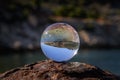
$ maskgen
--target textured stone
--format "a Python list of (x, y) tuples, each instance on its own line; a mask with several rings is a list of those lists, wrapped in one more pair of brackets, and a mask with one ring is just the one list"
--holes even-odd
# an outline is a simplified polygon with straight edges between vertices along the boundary
[(102, 70), (100, 68), (84, 63), (76, 62), (60, 63), (54, 62), (50, 60), (44, 60), (46, 61), (42, 61), (34, 63), (29, 65), (25, 65), (24, 67), (14, 69), (6, 72), (0, 75), (0, 80), (120, 80), (120, 78), (113, 74)]

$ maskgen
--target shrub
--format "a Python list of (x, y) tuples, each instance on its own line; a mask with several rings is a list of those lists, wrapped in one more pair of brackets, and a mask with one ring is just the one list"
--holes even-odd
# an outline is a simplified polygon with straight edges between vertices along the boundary
[(73, 17), (86, 18), (86, 10), (85, 12), (84, 8), (72, 6), (73, 5), (69, 5), (67, 6), (65, 5), (59, 8), (54, 11), (55, 13), (55, 15), (60, 16)]

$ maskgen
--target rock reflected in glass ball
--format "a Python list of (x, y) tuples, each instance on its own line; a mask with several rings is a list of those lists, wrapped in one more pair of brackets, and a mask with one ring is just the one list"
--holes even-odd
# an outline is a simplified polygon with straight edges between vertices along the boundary
[(75, 29), (71, 26), (65, 23), (57, 23), (53, 24), (47, 27), (43, 33), (41, 37), (41, 48), (46, 57), (54, 61), (59, 62), (65, 62), (69, 60), (74, 56), (76, 55), (79, 48), (79, 46), (80, 42), (78, 34)]

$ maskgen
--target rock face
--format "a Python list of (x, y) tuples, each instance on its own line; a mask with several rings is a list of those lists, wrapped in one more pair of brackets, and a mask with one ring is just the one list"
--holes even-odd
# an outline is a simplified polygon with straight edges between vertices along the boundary
[[(64, 22), (69, 24), (75, 27), (79, 34), (81, 43), (81, 48), (110, 48), (120, 48), (120, 24), (117, 23), (120, 23), (120, 19), (113, 21), (112, 21), (108, 23), (104, 21), (102, 22), (93, 20), (91, 21), (87, 20), (85, 21), (77, 19), (68, 19), (64, 18), (56, 20), (58, 18), (54, 18), (56, 19), (52, 19), (56, 22)], [(44, 20), (44, 17), (39, 19), (34, 16), (31, 15), (28, 20), (29, 21), (14, 23), (14, 24), (0, 23), (0, 50), (1, 48), (5, 49), (8, 48), (6, 49), (21, 50), (19, 49), (27, 50), (25, 49), (33, 50), (37, 49), (41, 46), (39, 46), (41, 35), (44, 30), (46, 26), (51, 24), (54, 22), (49, 22), (49, 20), (48, 19)], [(107, 19), (106, 21), (108, 21)], [(40, 22), (37, 22), (38, 21)]]
[(105, 20), (93, 20), (89, 19), (91, 20), (87, 19), (83, 20), (70, 18), (53, 18), (55, 21), (60, 22), (60, 21), (65, 22), (75, 27), (78, 31), (80, 38), (81, 44), (81, 48), (83, 47), (87, 48), (85, 47), (89, 48), (87, 47), (92, 48), (120, 48), (120, 24), (119, 25), (120, 21), (120, 17), (116, 18), (115, 17), (113, 18), (109, 18)]
[(39, 47), (39, 43), (41, 34), (40, 32), (43, 32), (39, 29), (35, 29), (35, 28), (30, 26), (30, 25), (27, 24), (29, 23), (21, 23), (21, 26), (20, 23), (16, 24), (18, 25), (9, 26), (5, 24), (2, 24), (0, 27), (1, 32), (0, 35), (0, 47), (3, 48), (18, 50), (23, 49), (31, 49), (29, 50), (35, 49)]
[(33, 64), (27, 65), (21, 68), (17, 68), (6, 72), (0, 75), (0, 80), (120, 80), (120, 78), (119, 78), (113, 74), (110, 73), (102, 70), (99, 68), (88, 64), (77, 62), (63, 63), (59, 63), (48, 60), (44, 60), (46, 61), (41, 61)]

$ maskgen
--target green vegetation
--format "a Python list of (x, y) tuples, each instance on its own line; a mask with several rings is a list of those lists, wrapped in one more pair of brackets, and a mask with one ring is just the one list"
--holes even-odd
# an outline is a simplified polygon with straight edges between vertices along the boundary
[(65, 16), (63, 17), (67, 16), (65, 17), (71, 17), (82, 18), (86, 18), (87, 17), (86, 12), (83, 8), (79, 7), (77, 7), (70, 5), (65, 5), (61, 6), (59, 9), (55, 9), (54, 12), (56, 16)]
[(45, 42), (46, 45), (52, 46), (60, 48), (67, 48), (71, 50), (73, 50), (78, 49), (79, 45), (79, 43), (71, 41), (56, 41), (52, 42)]
[[(103, 18), (109, 15), (107, 14), (112, 12), (110, 10), (109, 8), (112, 7), (119, 6), (116, 2), (115, 0), (107, 1), (108, 0), (103, 1), (105, 0), (70, 0), (72, 1), (66, 0), (55, 0), (57, 1), (51, 0), (47, 0), (45, 1), (42, 2), (43, 5), (41, 6), (49, 9), (50, 9), (53, 14), (53, 15), (67, 17), (83, 18), (96, 18), (94, 19), (102, 17)], [(114, 12), (116, 11), (113, 12), (118, 13), (120, 12), (118, 11)]]
[[(120, 1), (112, 0), (111, 1), (105, 0), (70, 0), (72, 1), (68, 0), (1, 0), (0, 3), (0, 7), (2, 7), (1, 11), (0, 9), (1, 15), (3, 20), (14, 21), (19, 20), (23, 20), (27, 19), (27, 17), (31, 14), (37, 15), (37, 17), (39, 13), (39, 15), (43, 15), (47, 13), (53, 13), (51, 14), (46, 14), (49, 15), (60, 16), (67, 17), (84, 18), (94, 18), (94, 19), (102, 17), (103, 18), (107, 16), (108, 16), (109, 13), (113, 14), (114, 11), (114, 14), (120, 14), (119, 7), (120, 6), (116, 3), (119, 3)], [(118, 9), (111, 12), (110, 8), (112, 8), (113, 7), (118, 7)], [(9, 16), (9, 17), (6, 16), (10, 15)], [(9, 15), (6, 15), (7, 14)]]
[(0, 7), (3, 7), (0, 9), (1, 15), (2, 22), (3, 21), (8, 22), (21, 21), (26, 20), (29, 15), (34, 13), (34, 15), (36, 11), (36, 13), (39, 12), (40, 12), (41, 4), (41, 0), (40, 1), (38, 0), (1, 0), (0, 3)]

